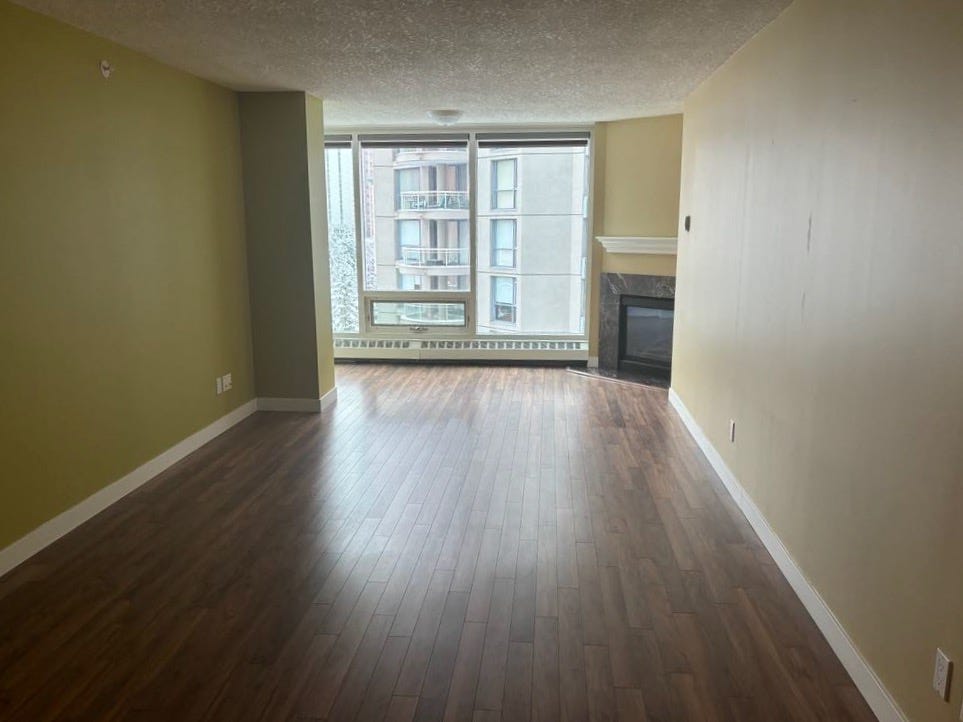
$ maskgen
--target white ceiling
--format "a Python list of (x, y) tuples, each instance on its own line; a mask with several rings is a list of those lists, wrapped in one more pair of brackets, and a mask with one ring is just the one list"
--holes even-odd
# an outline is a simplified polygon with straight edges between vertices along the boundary
[(162, 61), (236, 89), (303, 89), (324, 98), (326, 126), (425, 125), (427, 109), (456, 108), (466, 112), (462, 124), (590, 122), (677, 112), (690, 91), (789, 4), (790, 0), (512, 0), (141, 0), (15, 0), (20, 4), (143, 52)]

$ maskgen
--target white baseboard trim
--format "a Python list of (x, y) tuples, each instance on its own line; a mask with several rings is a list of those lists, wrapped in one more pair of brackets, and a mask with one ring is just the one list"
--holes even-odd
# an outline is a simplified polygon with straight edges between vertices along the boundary
[(256, 402), (251, 400), (171, 447), (116, 481), (101, 489), (64, 512), (46, 522), (0, 551), (0, 577), (40, 551), (179, 461), (256, 411)]
[(599, 360), (598, 356), (589, 356), (587, 360), (587, 368), (599, 368)]
[(320, 411), (324, 411), (337, 401), (337, 387), (334, 387), (320, 397)]
[(318, 413), (330, 407), (337, 400), (337, 388), (332, 388), (319, 399), (305, 398), (283, 398), (261, 397), (257, 398), (257, 410), (261, 411)]
[(710, 463), (818, 627), (880, 722), (909, 722), (907, 718), (869, 664), (861, 654), (832, 610), (808, 580), (765, 517), (731, 471), (675, 391), (669, 388), (669, 401)]

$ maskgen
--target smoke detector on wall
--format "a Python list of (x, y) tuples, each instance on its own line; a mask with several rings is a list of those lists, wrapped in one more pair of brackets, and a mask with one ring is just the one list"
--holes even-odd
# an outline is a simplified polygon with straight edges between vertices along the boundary
[(462, 117), (463, 113), (462, 111), (453, 109), (428, 110), (428, 116), (436, 123), (443, 126), (449, 126), (454, 124)]

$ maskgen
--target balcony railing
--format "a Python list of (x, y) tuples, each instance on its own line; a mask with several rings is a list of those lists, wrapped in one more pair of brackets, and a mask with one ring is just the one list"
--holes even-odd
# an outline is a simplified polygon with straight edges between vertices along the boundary
[(399, 264), (422, 267), (468, 266), (468, 248), (435, 248), (413, 247), (401, 247), (400, 252), (401, 257), (398, 261)]
[(466, 317), (466, 305), (464, 301), (425, 301), (417, 302), (376, 300), (371, 302), (371, 320), (374, 326), (464, 326)]
[(400, 205), (399, 210), (410, 210), (414, 211), (429, 210), (469, 210), (469, 196), (467, 191), (405, 191), (400, 193)]
[(463, 304), (447, 303), (404, 303), (401, 319), (402, 323), (433, 325), (446, 325), (461, 326), (465, 325), (465, 310)]

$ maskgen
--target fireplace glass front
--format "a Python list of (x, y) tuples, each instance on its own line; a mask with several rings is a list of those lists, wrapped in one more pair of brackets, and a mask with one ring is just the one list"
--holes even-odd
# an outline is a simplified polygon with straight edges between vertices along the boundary
[(623, 295), (620, 300), (619, 369), (668, 378), (671, 368), (674, 303), (673, 299), (653, 298)]

